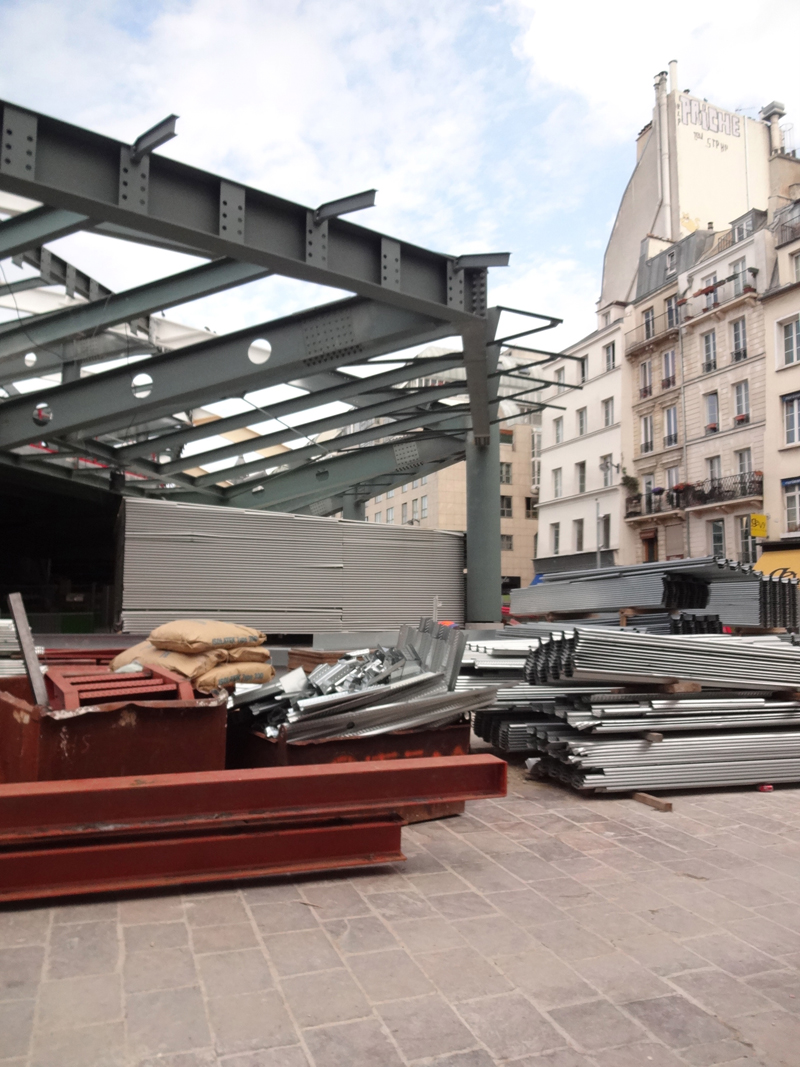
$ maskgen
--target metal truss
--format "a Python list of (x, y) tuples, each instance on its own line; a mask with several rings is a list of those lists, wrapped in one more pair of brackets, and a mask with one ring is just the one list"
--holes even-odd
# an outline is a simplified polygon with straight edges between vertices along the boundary
[[(0, 284), (0, 299), (40, 286), (63, 285), (71, 305), (0, 323), (0, 463), (126, 493), (326, 514), (380, 491), (464, 458), (466, 439), (488, 448), (497, 404), (487, 353), (497, 316), (487, 308), (487, 269), (507, 264), (507, 254), (453, 256), (433, 252), (355, 224), (342, 216), (373, 205), (374, 190), (309, 208), (156, 154), (154, 150), (176, 133), (173, 115), (130, 145), (0, 100), (3, 140), (0, 155), (0, 191), (25, 198), (35, 206), (0, 223), (0, 261), (9, 257), (36, 270), (38, 276)], [(352, 297), (219, 336), (166, 338), (158, 312), (274, 274), (353, 293)], [(199, 256), (206, 263), (116, 294), (45, 248), (47, 242), (80, 231)], [(203, 407), (285, 384), (302, 390), (302, 395), (218, 417)], [(462, 351), (422, 359), (408, 355), (408, 350), (456, 335), (462, 337)], [(61, 371), (59, 385), (17, 392), (14, 382)], [(463, 367), (464, 381), (437, 381), (437, 373)], [(95, 373), (93, 365), (116, 359), (122, 364)], [(318, 410), (335, 402), (348, 407), (339, 411)], [(133, 367), (121, 358), (145, 355)], [(234, 459), (234, 467), (206, 468)]]

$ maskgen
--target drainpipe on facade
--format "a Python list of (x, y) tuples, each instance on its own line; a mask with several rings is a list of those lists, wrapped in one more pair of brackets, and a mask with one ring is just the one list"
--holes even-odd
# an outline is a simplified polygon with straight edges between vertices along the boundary
[[(684, 479), (688, 479), (688, 457), (685, 382), (684, 357), (684, 326), (682, 306), (678, 306), (678, 319), (679, 339), (681, 404), (683, 427), (683, 459)], [(691, 558), (690, 545), (690, 516), (685, 512), (685, 544), (686, 558)], [(678, 299), (683, 299), (692, 287), (690, 283)]]
[(660, 208), (662, 219), (661, 235), (671, 242), (673, 238), (672, 229), (670, 180), (669, 165), (669, 148), (667, 114), (667, 72), (663, 71), (656, 76), (656, 92), (658, 123), (659, 147), (659, 178)]

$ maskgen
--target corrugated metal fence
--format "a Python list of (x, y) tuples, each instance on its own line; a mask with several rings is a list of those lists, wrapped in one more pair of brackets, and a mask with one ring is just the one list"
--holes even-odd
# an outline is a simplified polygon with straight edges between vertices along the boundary
[(180, 617), (211, 617), (254, 626), (268, 633), (305, 633), (394, 628), (430, 615), (434, 595), (442, 599), (439, 618), (464, 621), (464, 534), (397, 526), (385, 526), (292, 514), (128, 498), (125, 502), (122, 620), (124, 632), (145, 633), (161, 623)]

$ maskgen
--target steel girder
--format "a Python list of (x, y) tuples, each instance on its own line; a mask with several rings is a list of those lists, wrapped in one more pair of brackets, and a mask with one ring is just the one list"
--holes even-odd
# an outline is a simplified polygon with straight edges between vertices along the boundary
[(379, 493), (398, 488), (409, 482), (438, 472), (462, 460), (463, 454), (454, 453), (441, 462), (422, 464), (415, 469), (389, 473), (367, 482), (358, 483), (341, 492), (295, 506), (280, 505), (269, 510), (311, 514), (317, 516), (330, 516), (342, 511), (345, 497), (349, 495), (354, 496), (358, 503), (363, 504)]
[(0, 260), (17, 255), (30, 249), (85, 228), (90, 225), (90, 219), (85, 215), (67, 210), (43, 206), (28, 211), (0, 223)]
[(154, 354), (155, 346), (145, 339), (120, 332), (104, 331), (95, 336), (82, 338), (43, 348), (31, 346), (27, 351), (36, 355), (36, 363), (32, 368), (25, 363), (25, 357), (21, 354), (0, 363), (0, 385), (35, 376), (40, 376), (66, 370), (65, 365), (76, 364), (84, 365), (121, 357)]
[[(323, 363), (326, 367), (362, 362), (374, 356), (403, 348), (407, 343), (438, 339), (452, 332), (450, 325), (411, 311), (358, 298), (352, 298), (173, 351), (133, 366), (120, 368), (5, 402), (0, 408), (0, 448), (11, 449), (45, 436), (60, 437), (72, 434), (95, 435), (195, 407), (214, 400), (297, 379)], [(248, 354), (251, 344), (264, 337), (272, 347), (266, 363), (252, 362)], [(132, 379), (143, 372), (153, 380), (149, 394), (136, 397)]]

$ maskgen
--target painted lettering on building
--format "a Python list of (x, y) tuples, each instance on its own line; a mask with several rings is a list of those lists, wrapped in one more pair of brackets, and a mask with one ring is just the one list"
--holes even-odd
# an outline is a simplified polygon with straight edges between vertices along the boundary
[(741, 137), (741, 116), (717, 108), (705, 102), (683, 94), (680, 99), (680, 122), (685, 125), (700, 125), (702, 129), (715, 133), (727, 134), (737, 137)]

